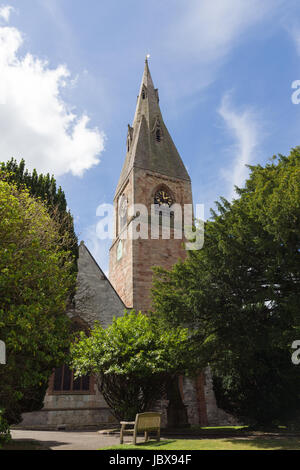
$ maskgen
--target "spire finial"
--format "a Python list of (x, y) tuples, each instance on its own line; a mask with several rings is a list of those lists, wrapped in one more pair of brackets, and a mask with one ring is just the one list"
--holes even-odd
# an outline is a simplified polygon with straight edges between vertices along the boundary
[(145, 62), (148, 63), (148, 59), (150, 58), (150, 54), (149, 53), (146, 55)]

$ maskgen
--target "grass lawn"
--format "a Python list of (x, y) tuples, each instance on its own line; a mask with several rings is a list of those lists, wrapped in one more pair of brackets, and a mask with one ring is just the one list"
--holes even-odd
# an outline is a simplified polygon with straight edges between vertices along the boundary
[(254, 438), (235, 438), (205, 439), (171, 439), (161, 440), (160, 442), (152, 441), (145, 443), (141, 442), (135, 446), (128, 444), (119, 445), (99, 450), (153, 450), (232, 450), (300, 450), (300, 438), (270, 438), (256, 437)]

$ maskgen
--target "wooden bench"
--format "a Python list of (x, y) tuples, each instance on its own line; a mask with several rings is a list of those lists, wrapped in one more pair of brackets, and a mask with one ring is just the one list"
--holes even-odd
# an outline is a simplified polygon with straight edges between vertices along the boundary
[[(161, 418), (161, 414), (156, 412), (147, 412), (141, 413), (136, 415), (135, 421), (130, 422), (122, 421), (120, 422), (121, 426), (120, 437), (120, 444), (123, 444), (125, 434), (133, 434), (133, 444), (136, 445), (137, 434), (140, 432), (144, 432), (145, 438), (145, 442), (147, 442), (149, 438), (149, 432), (156, 432), (157, 437), (157, 441), (160, 441), (160, 432)], [(131, 429), (125, 429), (127, 425), (135, 426)]]

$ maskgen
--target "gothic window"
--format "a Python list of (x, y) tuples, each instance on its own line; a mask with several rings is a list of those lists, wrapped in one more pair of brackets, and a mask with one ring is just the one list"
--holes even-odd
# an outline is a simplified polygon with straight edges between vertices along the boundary
[(146, 89), (147, 88), (143, 87), (142, 92), (142, 98), (143, 100), (146, 99), (147, 95)]
[(153, 134), (156, 141), (156, 142), (160, 143), (163, 137), (163, 135), (161, 125), (159, 117), (157, 117), (154, 124), (152, 131)]
[(125, 195), (123, 194), (119, 200), (119, 231), (122, 231), (125, 226), (126, 226), (127, 222), (127, 199)]
[(89, 376), (85, 376), (81, 377), (75, 379), (73, 371), (65, 364), (60, 367), (56, 369), (54, 373), (53, 386), (53, 392), (62, 392), (60, 393), (67, 392), (90, 392), (90, 386), (91, 380)]
[(117, 248), (117, 261), (118, 261), (122, 258), (123, 254), (123, 245), (122, 240), (119, 240), (119, 242)]
[[(50, 389), (49, 393), (65, 394), (63, 393), (71, 394), (82, 393), (89, 394), (93, 393), (93, 378), (89, 376), (84, 376), (76, 378), (74, 376), (74, 372), (65, 364), (64, 364), (57, 368), (56, 368), (52, 375), (50, 382)], [(72, 320), (71, 329), (72, 332), (77, 332), (84, 331), (88, 336), (89, 332), (89, 328), (81, 318), (77, 317)]]

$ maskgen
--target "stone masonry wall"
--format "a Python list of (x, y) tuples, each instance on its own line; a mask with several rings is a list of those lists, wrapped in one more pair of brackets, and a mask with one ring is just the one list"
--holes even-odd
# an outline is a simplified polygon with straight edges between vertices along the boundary
[(128, 207), (133, 204), (133, 175), (131, 174), (114, 201), (115, 215), (115, 237), (110, 249), (109, 270), (109, 277), (110, 281), (118, 293), (125, 305), (129, 308), (133, 308), (133, 283), (132, 245), (131, 240), (122, 238), (127, 228), (127, 224), (121, 232), (119, 225), (119, 215), (118, 211), (119, 201), (122, 196), (126, 198)]
[(122, 316), (125, 308), (124, 304), (112, 286), (110, 282), (103, 272), (97, 264), (88, 250), (82, 242), (79, 248), (77, 288), (75, 298), (75, 310), (68, 315), (72, 318), (79, 315), (92, 329), (95, 321), (100, 322), (103, 327), (109, 326), (112, 322), (113, 316)]

